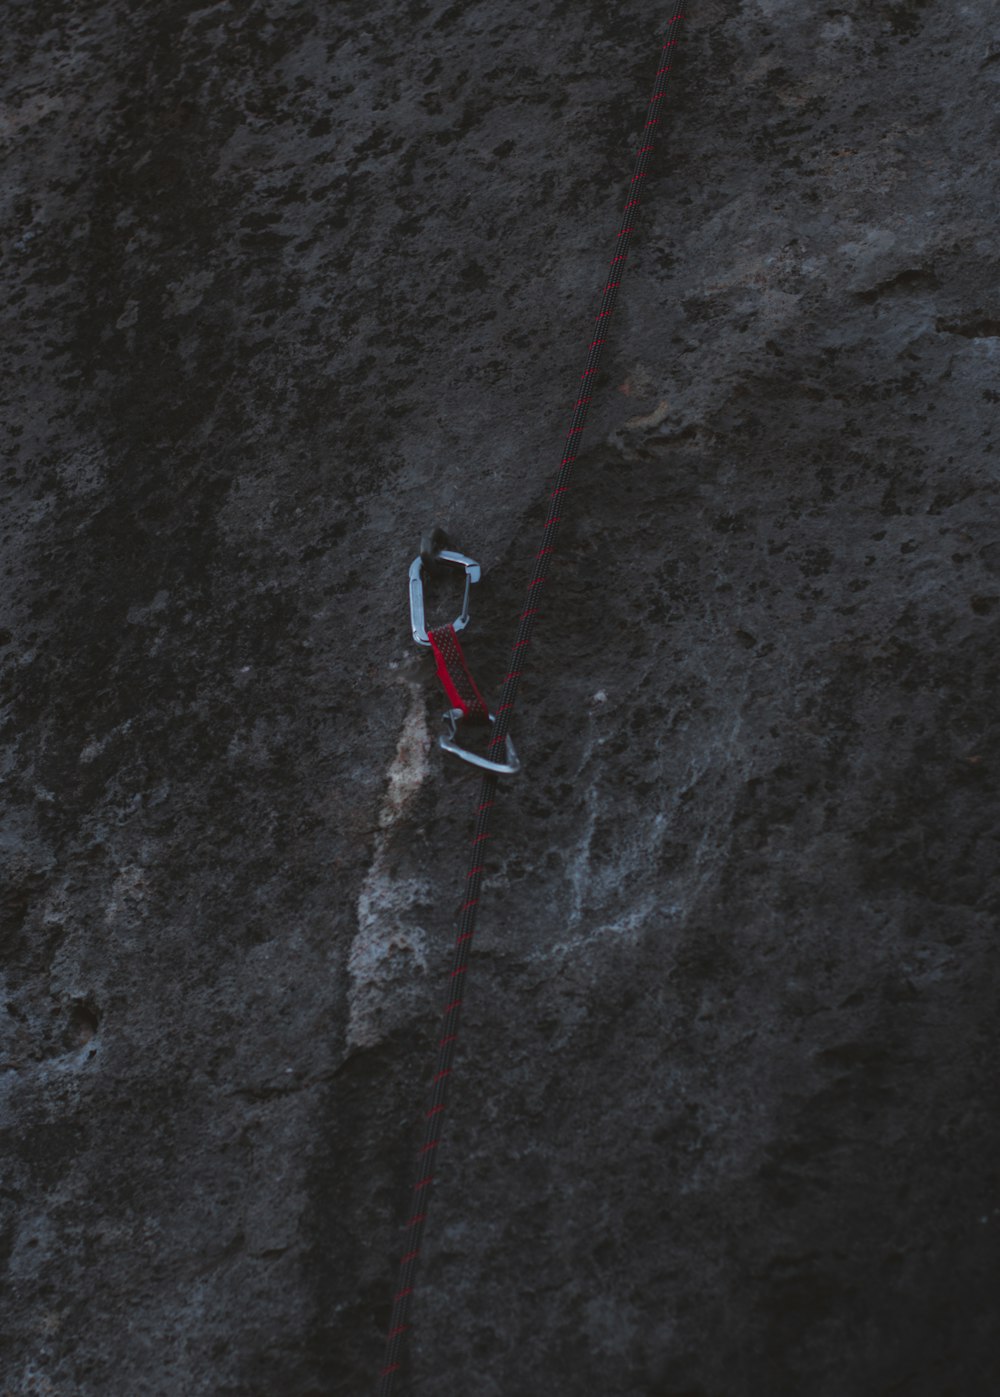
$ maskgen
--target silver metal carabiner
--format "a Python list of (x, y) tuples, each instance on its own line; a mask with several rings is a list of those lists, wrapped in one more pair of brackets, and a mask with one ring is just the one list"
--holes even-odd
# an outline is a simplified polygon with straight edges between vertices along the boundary
[[(508, 734), (505, 740), (506, 763), (497, 762), (472, 752), (458, 745), (456, 740), (458, 724), (464, 715), (462, 708), (451, 708), (444, 713), (444, 721), (449, 724), (450, 733), (439, 736), (439, 744), (442, 749), (477, 767), (501, 775), (513, 775), (519, 773), (520, 765), (512, 740)], [(495, 715), (489, 714), (491, 724), (495, 721)]]
[[(424, 559), (419, 555), (411, 565), (409, 571), (409, 595), (412, 636), (417, 645), (430, 646), (426, 627), (423, 582)], [(457, 633), (468, 625), (470, 618), (469, 605), (471, 584), (479, 582), (481, 574), (480, 565), (472, 559), (452, 550), (443, 549), (434, 553), (434, 560), (462, 568), (465, 572), (465, 588), (461, 614), (451, 623)]]

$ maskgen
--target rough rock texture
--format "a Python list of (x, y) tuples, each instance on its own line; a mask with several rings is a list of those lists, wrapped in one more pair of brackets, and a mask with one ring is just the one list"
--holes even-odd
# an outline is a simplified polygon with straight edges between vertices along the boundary
[[(12, 0), (4, 9), (3, 97), (4, 764), (0, 1391), (7, 1397), (331, 1397), (372, 1391), (477, 785), (431, 747), (441, 703), (429, 660), (409, 644), (404, 577), (421, 530), (438, 521), (485, 566), (468, 651), (483, 686), (496, 692), (622, 203), (666, 10), (655, 4), (123, 0)], [(997, 990), (1000, 540), (997, 483), (999, 25), (993, 0), (693, 1), (517, 729), (527, 773), (503, 796), (415, 1316), (411, 1390), (436, 1397), (992, 1397), (1000, 1388)]]

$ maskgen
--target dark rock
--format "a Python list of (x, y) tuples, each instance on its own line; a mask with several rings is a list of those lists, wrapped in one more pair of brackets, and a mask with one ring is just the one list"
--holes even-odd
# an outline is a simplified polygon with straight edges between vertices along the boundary
[[(316, 4), (39, 3), (4, 12), (5, 582), (0, 630), (6, 744), (2, 892), (4, 1146), (2, 1392), (67, 1397), (313, 1397), (373, 1390), (477, 786), (430, 747), (441, 702), (429, 661), (409, 644), (405, 570), (433, 524), (485, 565), (467, 651), (485, 691), (497, 692), (613, 241), (666, 11), (654, 5)], [(442, 1397), (889, 1397), (990, 1397), (999, 1390), (997, 1037), (998, 623), (996, 22), (992, 6), (927, 0), (820, 8), (779, 0), (705, 0), (692, 5), (515, 729), (526, 772), (502, 798), (415, 1314), (412, 1389)]]

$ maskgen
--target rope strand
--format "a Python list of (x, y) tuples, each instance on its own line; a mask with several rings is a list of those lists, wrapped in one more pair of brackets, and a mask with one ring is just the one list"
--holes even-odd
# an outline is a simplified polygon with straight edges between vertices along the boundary
[[(448, 1001), (443, 1011), (434, 1072), (424, 1118), (424, 1127), (410, 1214), (403, 1228), (405, 1239), (377, 1391), (378, 1397), (393, 1397), (402, 1367), (401, 1359), (434, 1177), (434, 1162), (441, 1142), (443, 1120), (456, 1050), (465, 983), (483, 879), (486, 846), (498, 782), (497, 776), (487, 772), (482, 779), (476, 812), (464, 901), (461, 908), (448, 985)], [(526, 650), (537, 623), (539, 591), (546, 581), (561, 522), (562, 497), (570, 486), (579, 440), (585, 425), (592, 395), (586, 392), (600, 367), (608, 322), (613, 312), (655, 137), (677, 28), (684, 15), (676, 14), (669, 20), (631, 181), (607, 281), (605, 285), (582, 379), (583, 388), (575, 406), (556, 480), (550, 496), (541, 545), (534, 558), (534, 566), (489, 740), (490, 753), (503, 748), (510, 728)]]

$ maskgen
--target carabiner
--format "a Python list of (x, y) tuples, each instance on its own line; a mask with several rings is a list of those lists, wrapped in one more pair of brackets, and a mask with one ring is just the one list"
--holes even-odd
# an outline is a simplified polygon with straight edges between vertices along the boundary
[[(418, 645), (431, 646), (426, 629), (423, 583), (424, 559), (419, 555), (411, 565), (409, 571), (409, 593), (411, 626), (413, 639)], [(465, 585), (462, 610), (459, 616), (452, 624), (456, 632), (463, 630), (468, 624), (470, 619), (469, 606), (471, 585), (480, 581), (481, 569), (479, 563), (453, 550), (441, 549), (434, 554), (434, 560), (463, 568), (465, 573)]]
[[(511, 737), (508, 735), (505, 740), (506, 763), (501, 763), (479, 755), (459, 746), (456, 740), (458, 725), (464, 715), (462, 708), (453, 708), (445, 711), (444, 721), (449, 724), (451, 733), (439, 735), (439, 744), (442, 749), (477, 767), (501, 775), (513, 775), (519, 773), (520, 765)], [(489, 718), (491, 725), (495, 720), (495, 715), (490, 713)]]

